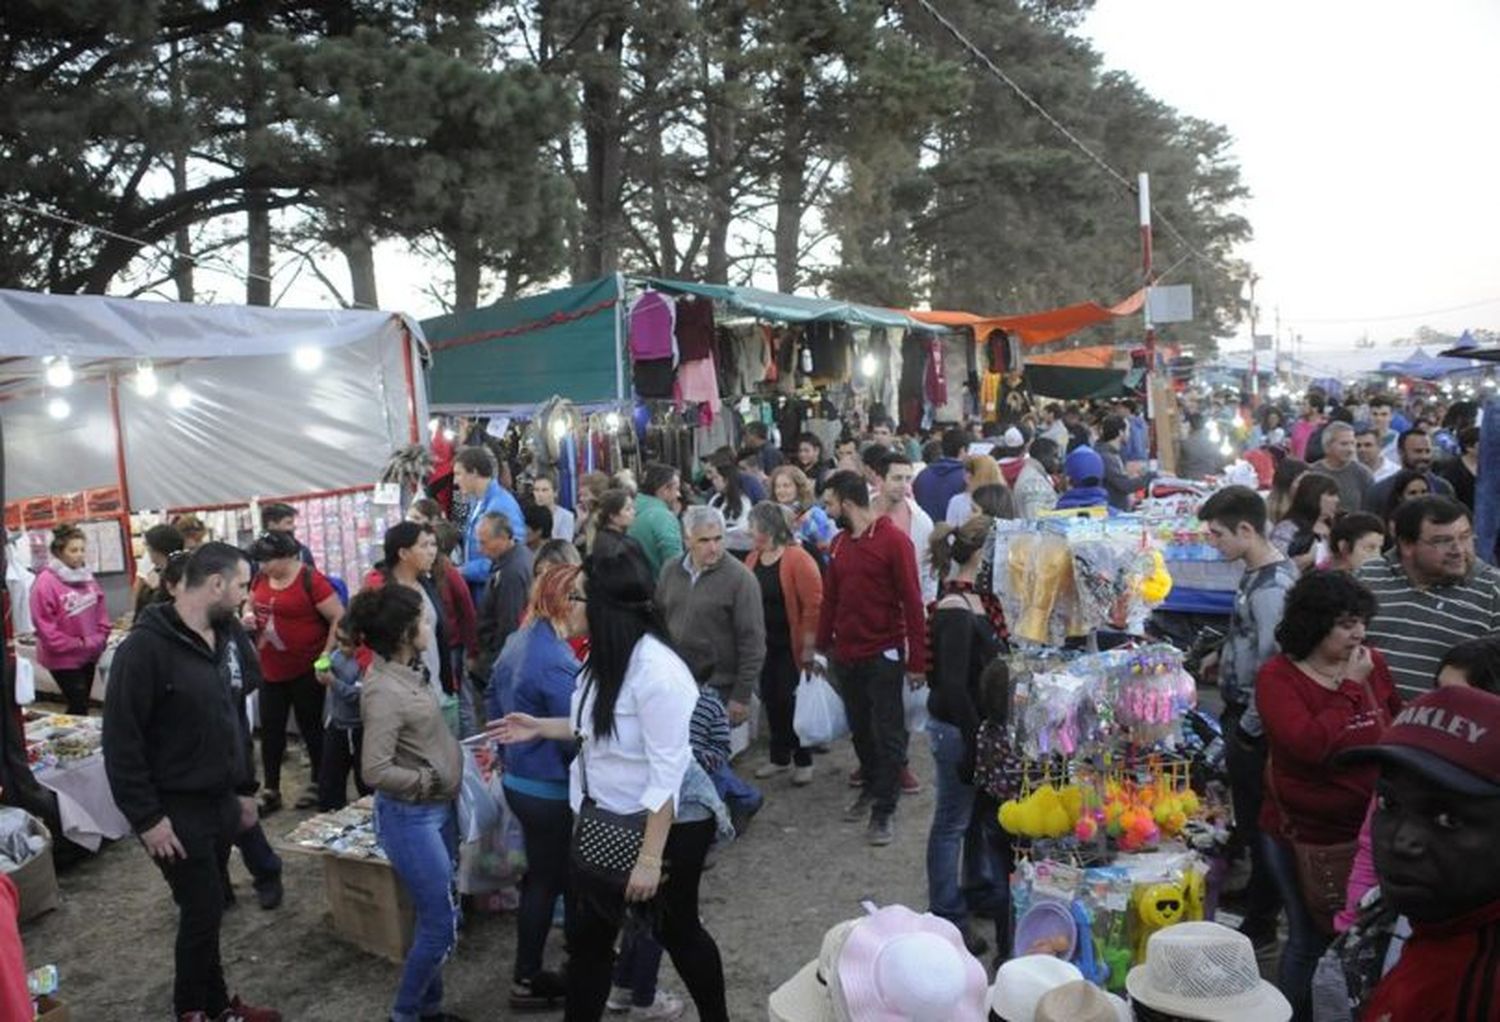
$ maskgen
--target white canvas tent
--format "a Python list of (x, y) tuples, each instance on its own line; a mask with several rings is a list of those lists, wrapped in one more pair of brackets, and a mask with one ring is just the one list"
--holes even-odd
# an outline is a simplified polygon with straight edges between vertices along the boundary
[[(89, 296), (64, 296), (0, 290), (0, 415), (4, 439), (4, 501), (118, 485), (130, 511), (243, 502), (253, 496), (285, 496), (373, 484), (395, 449), (427, 441), (425, 346), (419, 326), (407, 317), (378, 311), (300, 310), (175, 304)], [(44, 358), (67, 357), (77, 380), (62, 390), (46, 385)], [(149, 359), (160, 389), (150, 397), (138, 393), (133, 377)], [(167, 394), (179, 381), (192, 397), (186, 407), (174, 407)], [(49, 415), (48, 404), (61, 396), (72, 410), (61, 420)]]

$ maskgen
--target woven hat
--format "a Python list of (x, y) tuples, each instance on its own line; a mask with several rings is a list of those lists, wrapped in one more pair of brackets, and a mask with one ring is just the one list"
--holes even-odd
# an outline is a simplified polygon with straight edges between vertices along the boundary
[(984, 1019), (986, 979), (982, 965), (964, 947), (961, 934), (952, 923), (928, 913), (919, 914), (901, 905), (876, 910), (853, 927), (837, 957), (833, 995), (834, 1018), (840, 1022), (980, 1022)]
[(1261, 979), (1251, 939), (1218, 923), (1190, 922), (1169, 926), (1149, 936), (1144, 963), (1130, 970), (1126, 984), (1131, 1000), (1157, 1011), (1212, 1022), (1288, 1022), (1293, 1012), (1288, 1001), (1273, 985)]
[(768, 1006), (770, 1022), (834, 1022), (834, 1014), (830, 983), (836, 983), (836, 963), (849, 934), (859, 920), (847, 920), (829, 929), (824, 935), (818, 958), (809, 962), (790, 979), (770, 995)]
[(1119, 1022), (1120, 1016), (1115, 1006), (1105, 992), (1086, 980), (1078, 980), (1057, 987), (1043, 995), (1037, 1003), (1034, 1015), (1034, 1022)]
[(1049, 955), (1027, 955), (1012, 959), (1001, 965), (990, 991), (988, 1005), (990, 1012), (1005, 1022), (1035, 1022), (1037, 1007), (1043, 996), (1057, 988), (1084, 978), (1077, 966)]

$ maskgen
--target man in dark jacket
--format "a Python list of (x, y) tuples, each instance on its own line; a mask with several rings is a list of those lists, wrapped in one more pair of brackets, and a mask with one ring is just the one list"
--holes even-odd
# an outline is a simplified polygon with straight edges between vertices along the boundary
[(150, 606), (116, 653), (111, 668), (104, 712), (103, 749), (106, 772), (115, 801), (166, 878), (179, 909), (174, 988), (175, 1012), (183, 1022), (208, 1022), (213, 1019), (247, 1022), (280, 1022), (280, 1012), (249, 1006), (227, 993), (218, 946), (223, 907), (222, 872), (234, 836), (256, 824), (251, 748), (240, 721), (230, 674), (231, 650), (237, 649), (236, 617), (247, 592), (251, 571), (242, 551), (223, 543), (206, 543), (190, 556), (175, 604)]
[(927, 466), (915, 479), (912, 488), (916, 502), (935, 523), (945, 521), (950, 500), (965, 489), (964, 467), (961, 458), (969, 439), (962, 429), (955, 427), (944, 431), (941, 440), (942, 457)]
[(491, 559), (491, 571), (478, 607), (477, 626), (480, 647), (471, 672), (481, 685), (488, 680), (495, 660), (509, 636), (517, 630), (528, 600), (534, 572), (533, 554), (513, 533), (511, 524), (505, 515), (491, 511), (482, 517), (476, 527), (476, 535), (483, 554)]

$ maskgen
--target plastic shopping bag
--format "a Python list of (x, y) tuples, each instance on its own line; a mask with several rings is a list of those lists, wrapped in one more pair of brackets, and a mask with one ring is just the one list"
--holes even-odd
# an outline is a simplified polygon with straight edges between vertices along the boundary
[(487, 833), (497, 828), (501, 822), (502, 787), (500, 775), (489, 748), (467, 743), (463, 748), (463, 772), (457, 808), (460, 843), (477, 842)]
[(807, 746), (828, 744), (848, 734), (849, 728), (842, 698), (834, 688), (825, 672), (804, 671), (795, 694), (794, 729), (801, 744)]
[(28, 705), (36, 700), (35, 681), (35, 668), (31, 660), (18, 656), (15, 660), (15, 700), (18, 705)]
[(903, 680), (903, 699), (907, 730), (912, 733), (925, 731), (929, 720), (927, 705), (930, 689), (925, 685), (914, 689)]

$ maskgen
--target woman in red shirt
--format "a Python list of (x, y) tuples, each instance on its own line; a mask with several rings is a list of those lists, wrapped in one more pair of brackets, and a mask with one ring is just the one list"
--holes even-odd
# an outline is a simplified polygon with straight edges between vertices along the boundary
[[(1374, 786), (1376, 771), (1369, 766), (1335, 767), (1333, 758), (1345, 748), (1374, 744), (1401, 704), (1384, 657), (1364, 646), (1366, 624), (1378, 608), (1374, 595), (1361, 583), (1341, 572), (1316, 571), (1303, 576), (1290, 591), (1276, 636), (1282, 652), (1260, 668), (1254, 694), (1269, 748), (1265, 797), (1259, 819), (1260, 839), (1287, 913), (1289, 936), (1281, 961), (1277, 985), (1293, 1005), (1296, 1019), (1310, 1018), (1310, 984), (1315, 965), (1331, 939), (1331, 914), (1310, 910), (1307, 898), (1318, 893), (1301, 890), (1293, 844), (1327, 846), (1355, 842)], [(1346, 877), (1333, 877), (1330, 887), (1341, 892)]]
[[(299, 543), (288, 533), (264, 533), (251, 549), (260, 570), (250, 590), (264, 682), (259, 695), (265, 782), (260, 800), (263, 815), (281, 808), (280, 781), (289, 712), (294, 712), (310, 761), (312, 778), (318, 776), (322, 755), (324, 690), (316, 678), (315, 662), (334, 648), (337, 624), (344, 612), (339, 596), (325, 576), (301, 562)], [(309, 784), (297, 801), (298, 809), (317, 805), (316, 785)]]

